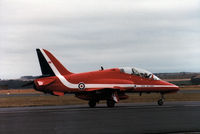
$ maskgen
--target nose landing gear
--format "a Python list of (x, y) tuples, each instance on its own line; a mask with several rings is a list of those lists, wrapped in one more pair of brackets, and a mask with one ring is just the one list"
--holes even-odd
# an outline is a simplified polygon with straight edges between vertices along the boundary
[(164, 98), (165, 100), (164, 95), (165, 94), (161, 93), (161, 100), (160, 98), (157, 102), (159, 106), (162, 106), (164, 103)]
[(164, 99), (159, 99), (157, 103), (158, 103), (159, 106), (162, 106), (164, 103)]

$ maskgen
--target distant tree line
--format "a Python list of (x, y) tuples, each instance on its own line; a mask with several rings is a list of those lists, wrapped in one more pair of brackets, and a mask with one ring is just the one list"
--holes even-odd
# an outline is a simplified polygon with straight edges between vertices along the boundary
[(185, 72), (182, 72), (178, 73), (155, 73), (155, 75), (162, 79), (190, 79), (192, 77), (196, 77), (194, 76), (200, 75), (200, 73), (195, 73)]
[(30, 86), (23, 87), (23, 85), (24, 85), (30, 82), (31, 81), (32, 81), (36, 78), (38, 77), (36, 76), (23, 76), (21, 77), (19, 78), (21, 79), (15, 79), (5, 80), (1, 80), (0, 78), (0, 89), (22, 89), (27, 88), (25, 89), (30, 88), (32, 88), (31, 84)]
[(24, 87), (22, 86), (28, 83), (30, 81), (25, 81), (18, 79), (20, 80), (1, 80), (0, 83), (0, 89), (19, 89), (28, 88), (32, 88), (32, 86)]

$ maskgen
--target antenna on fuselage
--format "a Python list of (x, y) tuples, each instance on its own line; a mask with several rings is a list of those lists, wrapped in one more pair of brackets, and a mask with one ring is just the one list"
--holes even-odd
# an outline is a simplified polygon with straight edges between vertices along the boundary
[(101, 66), (101, 70), (104, 70), (103, 66)]

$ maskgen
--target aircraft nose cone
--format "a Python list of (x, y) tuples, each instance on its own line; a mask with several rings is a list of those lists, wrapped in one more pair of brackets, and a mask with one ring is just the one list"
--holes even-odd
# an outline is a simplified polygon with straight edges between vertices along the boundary
[(180, 90), (180, 88), (176, 85), (169, 83), (171, 87), (170, 86), (170, 90), (176, 92)]
[(179, 91), (181, 89), (179, 87), (173, 84), (172, 83), (173, 87), (172, 89), (175, 91)]
[(162, 84), (166, 86), (168, 90), (169, 91), (176, 92), (180, 90), (180, 88), (178, 86), (168, 82), (164, 81), (162, 81)]

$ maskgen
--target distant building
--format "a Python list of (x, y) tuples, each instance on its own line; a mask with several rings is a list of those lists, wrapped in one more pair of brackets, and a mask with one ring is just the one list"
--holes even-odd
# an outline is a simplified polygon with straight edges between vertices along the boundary
[(191, 82), (195, 84), (200, 84), (200, 75), (195, 76), (191, 77)]

